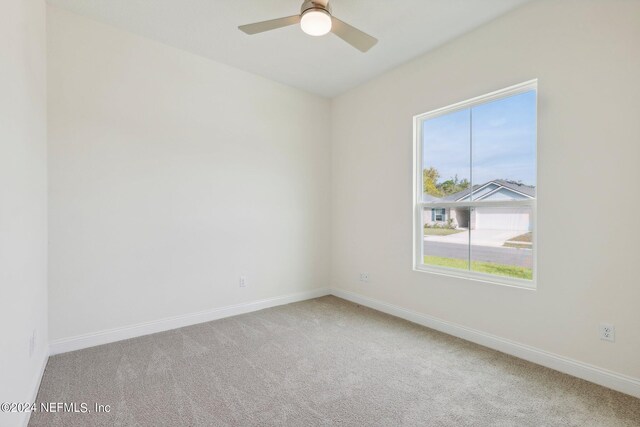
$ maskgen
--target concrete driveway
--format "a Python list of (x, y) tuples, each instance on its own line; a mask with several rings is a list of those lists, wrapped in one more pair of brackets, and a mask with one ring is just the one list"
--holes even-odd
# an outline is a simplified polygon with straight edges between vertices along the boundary
[[(484, 230), (471, 230), (471, 245), (497, 247), (502, 247), (505, 242), (519, 235), (526, 233), (526, 231)], [(425, 242), (436, 242), (458, 244), (469, 244), (469, 231), (464, 231), (459, 233), (443, 236), (425, 236), (424, 238)]]

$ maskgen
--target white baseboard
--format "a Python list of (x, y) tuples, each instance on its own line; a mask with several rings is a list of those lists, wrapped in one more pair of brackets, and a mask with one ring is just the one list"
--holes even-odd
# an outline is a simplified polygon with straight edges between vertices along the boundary
[[(32, 393), (29, 402), (35, 404), (37, 396), (43, 377), (44, 373), (49, 357), (49, 353), (48, 349), (45, 349), (45, 353), (39, 370), (33, 384), (32, 389)], [(31, 412), (24, 412), (22, 426), (27, 427), (31, 416)]]
[(640, 379), (620, 374), (578, 361), (480, 331), (433, 317), (344, 290), (332, 289), (331, 294), (343, 299), (419, 324), (505, 353), (603, 386), (614, 390), (640, 398)]
[(178, 328), (260, 310), (267, 308), (324, 296), (329, 294), (329, 289), (317, 289), (276, 297), (243, 303), (158, 320), (71, 337), (57, 340), (50, 343), (50, 354), (53, 355), (86, 348)]

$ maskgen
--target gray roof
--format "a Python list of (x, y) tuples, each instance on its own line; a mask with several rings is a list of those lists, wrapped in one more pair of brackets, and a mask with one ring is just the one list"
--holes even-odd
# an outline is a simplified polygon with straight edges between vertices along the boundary
[(423, 193), (422, 201), (425, 202), (433, 202), (440, 201), (441, 199), (437, 197), (431, 195), (425, 192), (426, 193)]
[[(482, 184), (473, 186), (473, 192), (485, 186), (493, 183), (501, 187), (521, 193), (531, 198), (535, 198), (535, 187), (532, 186), (501, 179), (495, 179)], [(425, 193), (423, 195), (423, 201), (427, 202), (436, 201), (452, 202), (457, 201), (466, 197), (471, 193), (471, 189), (466, 189), (441, 198), (438, 198)], [(429, 200), (426, 199), (428, 196)]]

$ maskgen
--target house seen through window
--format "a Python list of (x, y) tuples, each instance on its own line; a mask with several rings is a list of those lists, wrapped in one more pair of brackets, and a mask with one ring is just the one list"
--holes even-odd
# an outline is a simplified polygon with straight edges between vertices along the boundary
[(534, 237), (536, 198), (536, 126), (537, 84), (533, 81), (416, 117), (416, 155), (418, 191), (416, 198), (416, 269), (440, 272), (502, 283), (532, 286), (535, 272)]

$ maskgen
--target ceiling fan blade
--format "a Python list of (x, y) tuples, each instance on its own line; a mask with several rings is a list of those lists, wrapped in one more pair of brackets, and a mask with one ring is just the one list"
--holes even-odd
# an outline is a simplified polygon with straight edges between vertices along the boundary
[(366, 52), (377, 43), (377, 39), (338, 19), (332, 16), (332, 27), (331, 31), (346, 42), (362, 52)]
[(296, 24), (300, 23), (300, 15), (295, 15), (286, 17), (265, 21), (239, 26), (238, 29), (250, 35), (267, 31), (273, 30), (279, 28)]

